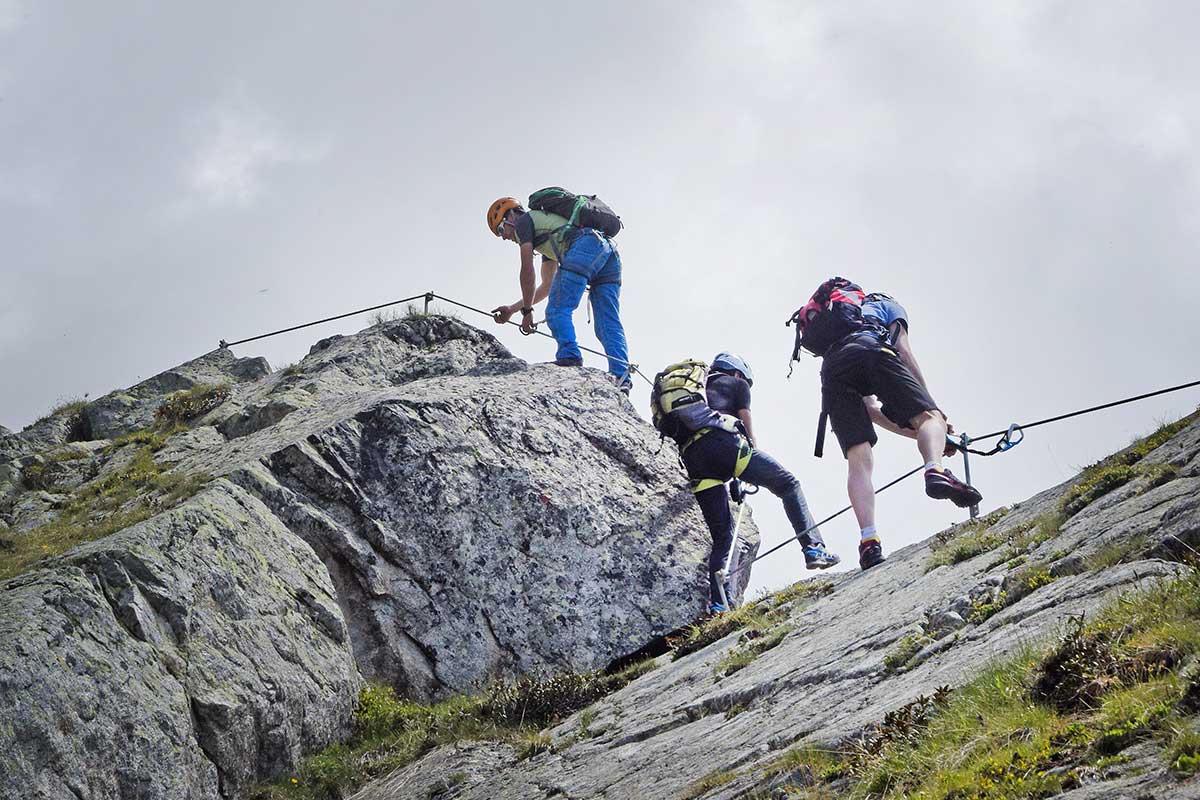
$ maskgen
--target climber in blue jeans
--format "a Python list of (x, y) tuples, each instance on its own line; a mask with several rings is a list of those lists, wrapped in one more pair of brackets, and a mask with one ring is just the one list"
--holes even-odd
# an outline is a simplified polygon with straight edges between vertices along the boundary
[[(620, 388), (627, 393), (632, 386), (625, 332), (619, 317), (619, 302), (621, 282), (621, 259), (611, 239), (597, 229), (572, 227), (563, 216), (537, 210), (526, 211), (515, 198), (500, 198), (489, 208), (488, 225), (495, 235), (519, 244), (521, 257), (521, 299), (514, 304), (499, 306), (491, 312), (498, 323), (505, 324), (518, 312), (522, 315), (522, 332), (533, 333), (533, 306), (547, 298), (546, 321), (558, 345), (555, 362), (558, 366), (582, 366), (583, 362), (572, 318), (586, 290), (590, 289), (595, 332), (607, 355), (609, 371)], [(539, 282), (533, 268), (533, 254), (536, 250), (542, 256)]]

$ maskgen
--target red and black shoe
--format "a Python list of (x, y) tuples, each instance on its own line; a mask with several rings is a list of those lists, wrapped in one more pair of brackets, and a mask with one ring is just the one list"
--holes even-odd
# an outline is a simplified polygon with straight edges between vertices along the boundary
[(957, 506), (965, 508), (978, 504), (982, 501), (982, 495), (973, 487), (959, 480), (947, 469), (930, 468), (925, 471), (925, 489), (928, 496), (935, 499), (949, 499)]
[(861, 569), (865, 571), (870, 568), (882, 563), (886, 560), (883, 554), (880, 540), (875, 538), (861, 540), (859, 546), (859, 559)]

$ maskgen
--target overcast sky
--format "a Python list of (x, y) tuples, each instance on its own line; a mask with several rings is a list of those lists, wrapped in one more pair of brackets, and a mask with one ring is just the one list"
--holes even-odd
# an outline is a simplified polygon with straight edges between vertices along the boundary
[[(844, 463), (832, 442), (823, 461), (812, 458), (820, 362), (807, 357), (785, 381), (792, 334), (782, 323), (824, 277), (837, 273), (896, 296), (911, 312), (913, 343), (936, 398), (961, 430), (979, 433), (1197, 377), (1200, 203), (1200, 5), (1187, 2), (708, 2), (565, 3), (533, 9), (506, 3), (73, 3), (0, 1), (0, 424), (17, 430), (61, 400), (125, 386), (236, 338), (432, 289), (486, 308), (517, 299), (517, 250), (484, 230), (489, 202), (554, 184), (601, 195), (622, 215), (623, 315), (633, 357), (650, 373), (683, 356), (739, 350), (757, 371), (753, 408), (762, 446), (798, 473), (818, 517), (846, 505)], [(987, 508), (1023, 499), (1198, 404), (1195, 390), (1032, 431), (1026, 444), (975, 469)], [(962, 517), (954, 507), (926, 499), (914, 478), (881, 496), (878, 525), (888, 552)], [(278, 364), (299, 359), (317, 338), (366, 326), (357, 318), (240, 348)], [(881, 483), (919, 462), (911, 442), (885, 437), (876, 451)], [(803, 573), (796, 547), (756, 567), (755, 586), (780, 586)], [(763, 493), (753, 502), (768, 545), (789, 534), (778, 502)], [(854, 562), (857, 530), (848, 514), (824, 532), (832, 548)], [(519, 356), (552, 359), (552, 342), (493, 329)], [(648, 400), (644, 383), (632, 396), (640, 411)]]

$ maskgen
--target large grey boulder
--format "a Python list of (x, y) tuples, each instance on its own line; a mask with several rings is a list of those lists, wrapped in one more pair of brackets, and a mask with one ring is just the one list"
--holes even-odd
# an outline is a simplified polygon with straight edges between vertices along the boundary
[(0, 797), (95, 800), (122, 797), (169, 800), (236, 797), (250, 782), (295, 769), (302, 755), (341, 739), (347, 732), (360, 680), (354, 663), (346, 625), (321, 562), (255, 498), (223, 482), (176, 509), (106, 539), (76, 549), (51, 568), (31, 572), (0, 585), (0, 767)]
[[(417, 317), (322, 341), (299, 365), (254, 379), (255, 361), (217, 352), (90, 406), (93, 424), (112, 434), (143, 424), (170, 390), (247, 369), (226, 402), (172, 438), (152, 457), (183, 474), (207, 473), (218, 480), (200, 495), (108, 538), (82, 546), (0, 586), (0, 719), (20, 722), (0, 729), (0, 796), (97, 798), (237, 798), (249, 783), (286, 773), (304, 756), (344, 735), (362, 678), (385, 680), (415, 699), (439, 697), (523, 672), (597, 669), (694, 620), (705, 608), (710, 538), (675, 457), (601, 371), (525, 364), (484, 332), (447, 317)], [(120, 475), (138, 448), (94, 446), (54, 476), (84, 489)], [(5, 505), (30, 520), (55, 501), (19, 487)], [(754, 553), (758, 534), (749, 520), (741, 528)], [(37, 451), (15, 463), (51, 463)]]
[(364, 674), (403, 687), (408, 695), (424, 698), (476, 688), (491, 678), (534, 670), (594, 670), (697, 617), (705, 608), (703, 564), (711, 542), (677, 464), (667, 450), (655, 456), (656, 442), (604, 377), (548, 366), (497, 376), (433, 379), (393, 391), (337, 425), (314, 431), (229, 475), (258, 496), (313, 546), (328, 566), (353, 627), (356, 652)]

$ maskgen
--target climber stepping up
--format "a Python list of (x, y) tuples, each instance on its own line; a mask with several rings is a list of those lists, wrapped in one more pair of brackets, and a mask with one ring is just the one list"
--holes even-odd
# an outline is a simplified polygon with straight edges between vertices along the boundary
[(959, 480), (941, 465), (947, 432), (946, 419), (925, 388), (887, 342), (888, 329), (863, 316), (864, 291), (846, 279), (836, 277), (822, 283), (807, 304), (790, 317), (798, 325), (792, 359), (799, 359), (801, 347), (821, 357), (822, 414), (818, 427), (817, 455), (821, 455), (826, 419), (830, 421), (848, 464), (848, 494), (861, 530), (860, 565), (864, 570), (885, 561), (874, 518), (873, 447), (878, 440), (864, 398), (875, 395), (883, 402), (879, 413), (902, 431), (910, 431), (925, 462), (926, 495), (949, 500), (964, 508), (983, 500), (977, 489)]
[[(521, 299), (510, 305), (502, 305), (491, 311), (496, 322), (504, 325), (519, 311), (522, 332), (529, 334), (535, 330), (533, 307), (548, 297), (546, 321), (558, 345), (555, 364), (562, 366), (583, 366), (572, 317), (587, 289), (590, 293), (595, 333), (609, 358), (608, 368), (618, 386), (627, 393), (632, 386), (625, 333), (619, 315), (622, 262), (612, 239), (621, 229), (620, 217), (594, 196), (574, 195), (554, 186), (531, 194), (528, 212), (514, 197), (496, 199), (487, 212), (487, 226), (496, 236), (519, 244)], [(536, 250), (541, 256), (540, 282), (534, 272), (533, 255)]]
[[(884, 329), (886, 345), (895, 352), (902, 363), (928, 393), (928, 386), (911, 346), (908, 334), (909, 324), (907, 312), (893, 297), (880, 293), (872, 293), (865, 296), (862, 306), (862, 313), (865, 321), (875, 324)], [(863, 398), (868, 414), (875, 425), (910, 439), (918, 439), (915, 429), (900, 426), (885, 415), (877, 398), (872, 396)], [(926, 475), (927, 494), (938, 499), (953, 499), (953, 475), (947, 480), (945, 473)], [(954, 434), (954, 429), (945, 416), (944, 412), (940, 412), (946, 424), (948, 434)], [(948, 443), (943, 455), (950, 456), (958, 451)]]
[[(651, 394), (651, 420), (664, 437), (670, 436), (676, 442), (693, 491), (714, 541), (708, 562), (710, 611), (716, 613), (728, 610), (732, 598), (727, 597), (724, 586), (725, 571), (734, 542), (734, 525), (725, 483), (739, 477), (755, 483), (774, 486), (785, 500), (790, 515), (798, 510), (797, 520), (809, 521), (796, 529), (798, 534), (812, 523), (794, 478), (789, 482), (781, 474), (782, 468), (765, 454), (755, 452), (749, 440), (744, 422), (732, 415), (716, 411), (709, 405), (707, 396), (708, 366), (704, 361), (687, 360), (668, 367), (656, 376)], [(825, 552), (818, 535), (811, 531), (801, 540), (814, 549), (814, 568), (836, 565), (837, 558)]]
[(763, 487), (782, 500), (786, 515), (802, 545), (807, 569), (826, 569), (839, 563), (839, 557), (827, 551), (823, 540), (807, 505), (799, 482), (794, 475), (769, 455), (762, 451), (754, 434), (750, 406), (753, 374), (748, 362), (735, 354), (723, 352), (714, 357), (707, 382), (706, 391), (708, 405), (715, 411), (735, 417), (742, 423), (753, 451), (751, 458), (740, 478), (744, 482)]

